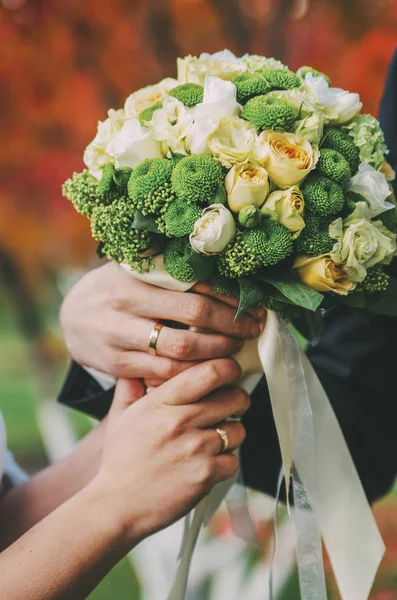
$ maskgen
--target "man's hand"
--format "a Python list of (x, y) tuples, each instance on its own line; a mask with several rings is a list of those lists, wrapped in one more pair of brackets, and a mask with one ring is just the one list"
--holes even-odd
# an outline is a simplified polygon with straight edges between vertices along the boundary
[[(61, 311), (61, 322), (67, 345), (74, 359), (79, 363), (119, 377), (130, 378), (138, 377), (150, 380), (167, 380), (200, 361), (233, 355), (241, 348), (245, 340), (252, 339), (260, 334), (259, 321), (265, 310), (260, 308), (233, 321), (238, 303), (235, 298), (227, 298), (212, 294), (209, 287), (200, 283), (190, 292), (167, 291), (136, 280), (112, 262), (89, 273), (79, 281), (65, 299)], [(151, 356), (147, 353), (149, 336), (155, 321), (162, 321), (180, 324), (184, 328), (163, 327), (159, 336), (157, 346), (157, 356)], [(213, 333), (200, 333), (188, 330), (189, 326), (205, 329)]]

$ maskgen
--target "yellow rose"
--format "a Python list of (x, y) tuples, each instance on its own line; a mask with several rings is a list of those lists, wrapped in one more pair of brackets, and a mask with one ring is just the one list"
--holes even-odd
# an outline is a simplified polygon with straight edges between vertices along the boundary
[(262, 213), (276, 219), (283, 225), (293, 233), (292, 238), (297, 239), (304, 227), (305, 223), (302, 217), (305, 205), (303, 195), (298, 186), (293, 186), (285, 190), (278, 190), (271, 193), (268, 197), (261, 209)]
[(270, 185), (267, 171), (263, 167), (246, 164), (239, 166), (234, 166), (228, 173), (225, 179), (225, 184), (227, 195), (228, 206), (233, 212), (238, 213), (245, 205), (253, 205), (260, 208), (269, 192)]
[(393, 168), (387, 160), (384, 160), (380, 169), (380, 170), (385, 176), (387, 181), (390, 182), (395, 180), (396, 176), (396, 174)]
[(216, 130), (210, 134), (207, 141), (209, 150), (218, 161), (224, 166), (230, 169), (235, 165), (241, 165), (248, 162), (256, 149), (258, 145), (258, 137), (255, 128), (251, 126), (248, 122), (236, 116), (220, 119)]
[(345, 271), (343, 264), (337, 264), (328, 256), (315, 257), (307, 255), (298, 255), (295, 261), (294, 266), (302, 282), (307, 286), (319, 292), (333, 292), (340, 295), (345, 295), (354, 290), (357, 284), (349, 280), (348, 275)]
[(302, 181), (311, 170), (315, 168), (319, 158), (319, 152), (317, 147), (311, 145), (309, 141), (297, 134), (289, 133), (282, 133), (271, 131), (264, 131), (259, 137), (259, 142), (264, 150), (264, 162), (263, 166), (267, 169), (270, 177), (276, 185), (283, 189), (297, 184)]

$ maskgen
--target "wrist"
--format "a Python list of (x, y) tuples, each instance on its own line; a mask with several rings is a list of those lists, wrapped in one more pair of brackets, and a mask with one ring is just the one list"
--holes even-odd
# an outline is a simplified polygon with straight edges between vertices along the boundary
[(101, 525), (104, 529), (104, 533), (111, 543), (119, 547), (123, 555), (128, 552), (143, 539), (144, 535), (139, 526), (139, 518), (134, 519), (134, 508), (130, 505), (127, 506), (125, 496), (119, 486), (115, 487), (113, 481), (107, 479), (100, 471), (97, 476), (92, 480), (82, 493), (84, 497), (82, 498), (83, 502), (88, 502), (87, 506), (92, 506), (101, 521)]

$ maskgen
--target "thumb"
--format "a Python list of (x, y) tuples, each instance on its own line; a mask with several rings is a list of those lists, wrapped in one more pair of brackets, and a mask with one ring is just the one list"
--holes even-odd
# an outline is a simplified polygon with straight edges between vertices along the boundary
[(120, 412), (125, 410), (135, 402), (140, 399), (145, 395), (145, 389), (143, 383), (140, 379), (118, 379), (115, 392), (114, 398), (111, 409), (111, 413)]

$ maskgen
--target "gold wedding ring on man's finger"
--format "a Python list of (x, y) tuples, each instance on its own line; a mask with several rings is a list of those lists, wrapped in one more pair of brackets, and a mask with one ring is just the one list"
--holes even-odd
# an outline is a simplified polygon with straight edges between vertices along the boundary
[(159, 322), (154, 323), (154, 324), (149, 337), (148, 349), (148, 353), (153, 356), (157, 356), (157, 345), (160, 332), (163, 327), (163, 324)]
[(216, 432), (217, 432), (220, 438), (222, 443), (222, 447), (220, 453), (221, 454), (227, 451), (229, 447), (229, 439), (226, 430), (221, 428), (216, 428)]

